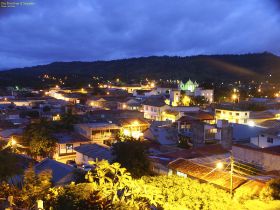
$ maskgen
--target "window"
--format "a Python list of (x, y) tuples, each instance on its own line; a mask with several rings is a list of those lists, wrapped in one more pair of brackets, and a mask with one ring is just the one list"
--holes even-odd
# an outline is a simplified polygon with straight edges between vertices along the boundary
[(273, 138), (271, 137), (267, 137), (267, 142), (269, 143), (273, 143)]
[(73, 153), (73, 144), (66, 144), (66, 153)]
[(236, 116), (239, 116), (239, 113), (236, 113)]

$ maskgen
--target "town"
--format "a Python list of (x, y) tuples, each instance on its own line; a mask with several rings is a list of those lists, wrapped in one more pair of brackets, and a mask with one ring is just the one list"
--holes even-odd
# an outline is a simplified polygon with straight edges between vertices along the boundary
[[(280, 99), (277, 84), (265, 82), (245, 84), (239, 81), (227, 85), (224, 89), (228, 90), (215, 95), (216, 90), (221, 84), (206, 88), (201, 85), (196, 81), (163, 80), (145, 80), (138, 84), (126, 83), (119, 78), (112, 81), (94, 77), (93, 82), (78, 89), (63, 86), (63, 80), (58, 84), (47, 89), (36, 89), (21, 87), (11, 87), (3, 88), (1, 94), (1, 128), (0, 135), (2, 148), (0, 153), (1, 163), (1, 180), (17, 186), (25, 182), (27, 171), (34, 170), (34, 177), (49, 170), (51, 174), (50, 182), (55, 186), (65, 186), (75, 182), (79, 183), (84, 176), (97, 168), (104, 160), (108, 164), (120, 163), (135, 179), (143, 176), (168, 177), (176, 176), (196, 180), (200, 183), (207, 183), (239, 199), (265, 198), (275, 200), (279, 199), (279, 195), (272, 186), (279, 183), (280, 169)], [(15, 199), (6, 194), (11, 199), (6, 201), (12, 205)], [(49, 202), (41, 198), (38, 205)], [(54, 78), (48, 75), (44, 75), (40, 78)]]
[(232, 1), (218, 0), (211, 1), (199, 0), (51, 0), (0, 0), (0, 210), (280, 210), (280, 0), (236, 0)]

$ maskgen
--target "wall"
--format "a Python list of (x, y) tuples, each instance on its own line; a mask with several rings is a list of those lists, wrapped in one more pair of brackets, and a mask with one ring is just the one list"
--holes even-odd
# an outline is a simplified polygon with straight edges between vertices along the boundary
[(266, 170), (268, 171), (275, 170), (280, 170), (280, 155), (271, 154), (246, 148), (240, 147), (233, 145), (232, 147), (232, 151), (234, 158), (236, 158), (245, 161), (243, 162), (247, 162), (255, 164), (261, 166)]
[[(275, 146), (279, 146), (280, 144), (280, 138), (275, 136), (261, 135), (257, 136), (259, 137), (252, 137), (250, 140), (251, 143), (261, 148), (265, 148)], [(273, 140), (273, 144), (272, 142), (268, 142), (268, 138), (272, 138)]]

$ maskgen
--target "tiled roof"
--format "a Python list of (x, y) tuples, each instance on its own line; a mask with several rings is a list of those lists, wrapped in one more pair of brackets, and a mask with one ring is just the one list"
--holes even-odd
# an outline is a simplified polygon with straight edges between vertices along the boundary
[(182, 117), (177, 121), (186, 122), (191, 122), (197, 120), (201, 120), (199, 121), (206, 120), (214, 120), (214, 115), (211, 114), (207, 112), (199, 111), (197, 112), (189, 112), (184, 114), (186, 115)]
[(250, 144), (235, 144), (232, 146), (239, 147), (247, 149), (256, 151), (275, 155), (280, 156), (280, 146), (276, 146), (264, 148), (260, 148), (254, 145)]
[(58, 143), (63, 144), (67, 143), (82, 142), (86, 142), (90, 141), (86, 138), (80, 135), (75, 133), (66, 132), (62, 132), (60, 133), (54, 133), (53, 136), (56, 140), (57, 138)]
[(275, 115), (272, 113), (268, 111), (254, 111), (256, 112), (251, 112), (250, 115), (250, 119), (266, 119), (275, 118)]
[[(213, 170), (214, 168), (195, 163), (191, 161), (184, 159), (178, 159), (168, 164), (170, 168), (185, 174), (189, 177), (191, 178), (195, 178), (215, 185), (228, 190), (230, 189), (230, 173), (227, 171), (223, 171)], [(233, 189), (234, 189), (246, 182), (246, 179), (238, 176), (233, 176)]]
[(189, 149), (183, 149), (179, 151), (162, 154), (159, 156), (173, 159), (182, 158), (189, 159), (193, 158), (204, 157), (213, 155), (224, 154), (229, 152), (229, 151), (225, 149), (219, 144), (215, 144), (213, 145), (209, 145), (201, 147)]
[(94, 159), (102, 160), (102, 159), (110, 161), (112, 160), (112, 157), (110, 147), (106, 146), (108, 145), (104, 145), (93, 143), (95, 144), (84, 144), (80, 146), (74, 148), (74, 150), (82, 154)]
[(136, 122), (141, 126), (148, 126), (150, 125), (147, 120), (142, 119), (138, 118), (124, 118), (116, 120), (116, 123), (121, 126), (131, 125), (135, 122)]
[(260, 126), (268, 128), (279, 127), (280, 129), (280, 120), (266, 120), (266, 121), (259, 123)]
[(163, 101), (165, 100), (161, 98), (157, 98), (153, 97), (154, 98), (149, 98), (144, 101), (143, 104), (144, 105), (159, 107), (165, 106), (167, 104)]
[[(52, 181), (56, 184), (64, 184), (73, 181), (69, 176), (74, 170), (74, 168), (70, 166), (56, 161), (48, 158), (46, 158), (39, 163), (35, 165), (35, 171), (37, 174), (43, 172), (41, 171), (50, 170), (52, 171)], [(61, 183), (61, 180), (63, 180), (63, 183)]]

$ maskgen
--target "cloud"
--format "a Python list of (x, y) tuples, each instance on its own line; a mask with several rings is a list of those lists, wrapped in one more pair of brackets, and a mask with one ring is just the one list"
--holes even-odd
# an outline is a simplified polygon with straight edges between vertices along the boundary
[(0, 12), (0, 69), (49, 63), (55, 61), (67, 61), (78, 60), (85, 61), (119, 59), (117, 58), (157, 55), (182, 55), (240, 53), (270, 51), (279, 55), (280, 51), (277, 45), (280, 41), (279, 12), (279, 5), (277, 0), (249, 0), (245, 1), (239, 0), (232, 1), (214, 0), (210, 1), (198, 0), (178, 0), (174, 1), (158, 0), (144, 0), (140, 1), (132, 0), (50, 0), (46, 1), (33, 0), (34, 5), (15, 8), (7, 10), (2, 8)]

